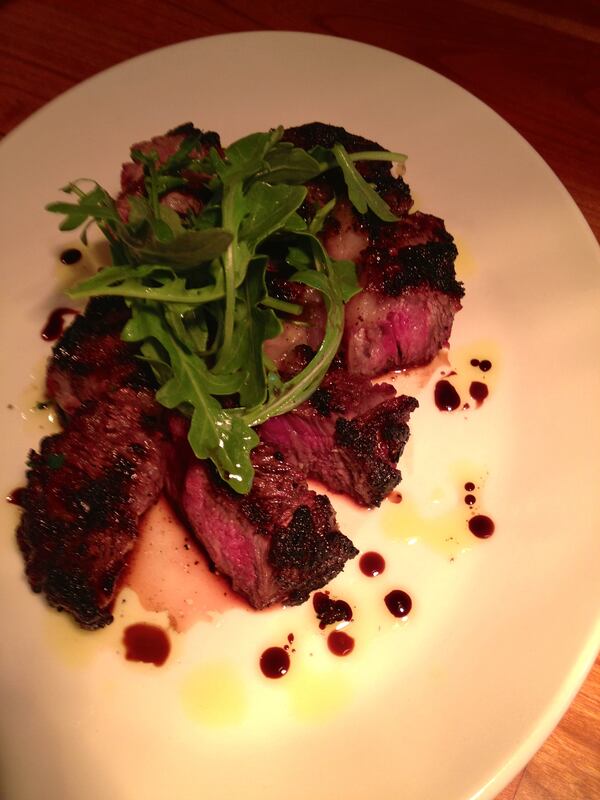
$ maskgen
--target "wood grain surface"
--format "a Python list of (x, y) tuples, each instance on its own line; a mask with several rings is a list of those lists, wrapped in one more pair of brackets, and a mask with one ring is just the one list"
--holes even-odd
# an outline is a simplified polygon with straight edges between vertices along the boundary
[[(186, 2), (139, 0), (6, 0), (0, 3), (0, 135), (5, 135), (45, 103), (91, 75), (142, 52), (195, 37), (247, 30), (289, 30), (325, 33), (366, 42), (393, 51), (421, 63), (454, 80), (493, 108), (524, 136), (556, 172), (600, 239), (600, 3), (595, 0), (455, 0), (401, 0), (305, 0), (301, 2), (190, 0)], [(599, 660), (559, 726), (524, 770), (498, 795), (498, 800), (600, 800), (600, 664)]]

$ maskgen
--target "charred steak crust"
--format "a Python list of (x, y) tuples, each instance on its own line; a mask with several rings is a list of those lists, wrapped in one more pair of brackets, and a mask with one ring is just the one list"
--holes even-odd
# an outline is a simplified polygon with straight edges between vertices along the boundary
[(379, 506), (401, 480), (401, 474), (396, 465), (409, 438), (408, 416), (418, 405), (416, 398), (401, 396), (386, 401), (356, 418), (349, 420), (341, 417), (336, 420), (334, 440), (336, 447), (345, 450), (349, 465), (353, 461), (362, 468), (356, 470), (353, 492), (354, 496), (367, 506)]
[[(335, 519), (335, 512), (328, 498), (309, 489), (304, 476), (287, 461), (279, 451), (266, 445), (260, 445), (251, 453), (255, 473), (252, 489), (248, 495), (241, 497), (219, 478), (212, 466), (189, 457), (187, 469), (170, 472), (167, 482), (167, 489), (172, 499), (187, 518), (193, 531), (220, 573), (230, 578), (234, 589), (245, 597), (253, 607), (261, 609), (275, 602), (294, 604), (304, 602), (312, 590), (321, 587), (335, 576), (357, 552), (350, 540), (340, 532)], [(172, 423), (177, 444), (177, 459), (181, 466), (183, 441), (181, 420), (174, 419)]]
[(446, 231), (443, 220), (432, 215), (416, 212), (403, 218), (393, 225), (385, 225), (378, 221), (371, 224), (372, 234), (368, 245), (362, 253), (358, 265), (361, 286), (365, 290), (389, 296), (396, 296), (409, 287), (428, 287), (459, 299), (464, 296), (464, 287), (456, 280), (454, 264), (458, 252), (452, 236)]
[[(361, 505), (378, 506), (402, 478), (397, 465), (409, 436), (408, 418), (418, 404), (414, 398), (405, 396), (395, 397), (395, 391), (390, 384), (382, 383), (373, 385), (369, 379), (351, 374), (337, 361), (312, 397), (292, 411), (266, 421), (260, 428), (261, 440), (277, 448), (306, 476), (322, 481), (329, 489), (347, 494)], [(297, 348), (294, 354), (300, 369), (306, 356), (305, 348)]]
[(32, 451), (29, 458), (28, 483), (23, 496), (23, 513), (17, 533), (17, 540), (25, 559), (27, 577), (33, 590), (44, 593), (51, 606), (71, 613), (83, 628), (94, 629), (112, 622), (111, 608), (128, 556), (135, 544), (139, 517), (157, 498), (161, 490), (165, 468), (165, 436), (160, 419), (162, 415), (150, 392), (138, 392), (123, 388), (101, 402), (89, 401), (75, 414), (64, 432), (44, 439), (39, 454)]
[(294, 511), (291, 521), (287, 527), (278, 527), (274, 534), (269, 555), (269, 560), (277, 575), (277, 583), (286, 591), (286, 602), (291, 605), (304, 603), (312, 590), (320, 588), (325, 585), (339, 573), (345, 561), (356, 556), (358, 552), (347, 537), (340, 533), (335, 520), (335, 513), (328, 498), (323, 495), (316, 495), (312, 507), (301, 505)]
[(129, 311), (121, 298), (101, 297), (90, 300), (83, 315), (77, 316), (54, 347), (48, 367), (46, 384), (49, 397), (55, 400), (65, 414), (70, 414), (77, 410), (83, 402), (108, 395), (125, 385), (135, 390), (149, 389), (155, 385), (151, 373), (144, 362), (136, 358), (137, 348), (121, 340), (121, 332), (129, 316)]

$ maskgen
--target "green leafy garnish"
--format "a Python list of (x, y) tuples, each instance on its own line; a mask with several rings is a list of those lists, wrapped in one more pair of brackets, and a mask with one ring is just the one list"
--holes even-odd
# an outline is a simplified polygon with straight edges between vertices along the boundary
[[(254, 133), (233, 143), (224, 151), (201, 152), (198, 132), (186, 135), (175, 153), (162, 160), (154, 149), (132, 150), (131, 156), (143, 172), (143, 192), (124, 198), (127, 215), (103, 187), (87, 179), (75, 180), (62, 190), (75, 201), (49, 203), (47, 210), (63, 215), (60, 230), (82, 228), (81, 239), (86, 244), (88, 227), (95, 223), (109, 241), (113, 263), (69, 291), (72, 298), (108, 295), (124, 297), (132, 313), (121, 336), (139, 347), (140, 357), (150, 365), (159, 386), (155, 399), (168, 409), (177, 409), (190, 419), (188, 438), (196, 457), (213, 461), (223, 479), (237, 492), (248, 493), (254, 476), (250, 455), (259, 440), (254, 428), (272, 416), (288, 412), (309, 397), (319, 385), (339, 347), (344, 327), (344, 305), (359, 289), (353, 262), (332, 260), (317, 237), (336, 203), (336, 198), (315, 211), (308, 226), (301, 213), (306, 196), (306, 182), (329, 170), (341, 170), (351, 202), (360, 214), (372, 213), (387, 222), (396, 219), (385, 202), (357, 171), (354, 162), (373, 160), (400, 161), (401, 154), (376, 151), (350, 154), (340, 145), (308, 152), (282, 140), (283, 127), (264, 133)], [(290, 278), (320, 291), (328, 314), (323, 341), (311, 362), (292, 379), (284, 382), (263, 351), (264, 343), (281, 333), (283, 317), (301, 316), (303, 307), (268, 295), (266, 273), (272, 248), (287, 254), (287, 264), (295, 271)], [(201, 179), (204, 199), (186, 213), (178, 213), (162, 201), (172, 191), (193, 192)]]

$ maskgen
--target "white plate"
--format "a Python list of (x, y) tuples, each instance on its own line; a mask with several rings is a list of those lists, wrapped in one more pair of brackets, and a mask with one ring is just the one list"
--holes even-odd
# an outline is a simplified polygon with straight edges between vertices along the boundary
[[(25, 452), (40, 436), (29, 387), (49, 349), (38, 336), (48, 310), (61, 303), (57, 254), (74, 239), (57, 233), (56, 219), (42, 210), (67, 180), (89, 174), (113, 190), (129, 144), (187, 120), (220, 132), (225, 143), (252, 130), (316, 120), (339, 124), (409, 155), (407, 177), (419, 206), (443, 217), (463, 252), (458, 266), (467, 286), (466, 301), (456, 323), (451, 358), (460, 390), (475, 375), (469, 357), (491, 357), (490, 397), (479, 410), (442, 415), (432, 404), (432, 380), (418, 391), (421, 402), (403, 464), (405, 502), (362, 515), (340, 509), (344, 526), (360, 549), (384, 552), (389, 568), (377, 579), (364, 578), (352, 562), (331, 590), (356, 604), (355, 651), (344, 659), (330, 654), (309, 606), (257, 614), (237, 608), (216, 615), (173, 638), (172, 656), (163, 668), (125, 661), (119, 638), (128, 619), (154, 618), (128, 598), (128, 612), (104, 633), (80, 634), (27, 589), (13, 537), (16, 510), (6, 506), (0, 550), (0, 606), (2, 610), (0, 720), (3, 796), (18, 800), (41, 796), (47, 800), (195, 798), (362, 797), (456, 800), (493, 797), (535, 751), (569, 704), (596, 654), (598, 627), (600, 392), (597, 358), (600, 297), (600, 258), (590, 230), (561, 184), (527, 143), (489, 109), (447, 79), (396, 55), (351, 41), (304, 34), (249, 33), (186, 42), (121, 64), (66, 93), (23, 124), (0, 148), (2, 273), (2, 467), (6, 491), (21, 484)], [(257, 658), (266, 646), (282, 644), (289, 631), (296, 635), (290, 673), (277, 682), (260, 675)], [(497, 533), (483, 542), (465, 533), (464, 480), (477, 482), (478, 509), (494, 518)], [(395, 623), (382, 606), (383, 594), (395, 585), (411, 592), (415, 606), (404, 624)]]

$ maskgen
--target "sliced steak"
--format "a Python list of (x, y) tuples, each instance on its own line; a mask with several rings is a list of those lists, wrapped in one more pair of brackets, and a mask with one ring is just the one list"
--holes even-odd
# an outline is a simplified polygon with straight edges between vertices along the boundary
[(111, 607), (130, 552), (136, 543), (138, 519), (156, 500), (162, 488), (165, 469), (167, 445), (163, 428), (163, 413), (154, 400), (152, 392), (122, 388), (100, 401), (90, 401), (82, 406), (63, 433), (43, 439), (39, 453), (32, 451), (29, 457), (28, 484), (23, 493), (23, 514), (17, 533), (17, 539), (25, 560), (27, 577), (33, 590), (44, 593), (51, 606), (69, 611), (83, 628), (95, 629), (112, 622)]
[(357, 554), (352, 542), (340, 532), (335, 519), (335, 513), (328, 498), (308, 489), (305, 477), (277, 451), (265, 445), (260, 445), (251, 453), (255, 473), (252, 489), (248, 495), (240, 496), (221, 480), (209, 463), (190, 458), (186, 469), (181, 470), (181, 461), (170, 474), (167, 485), (170, 496), (185, 515), (192, 529), (220, 573), (229, 578), (235, 591), (241, 594), (256, 608), (263, 608), (276, 602), (295, 604), (304, 602), (311, 591), (324, 585), (343, 569), (345, 562)]
[(122, 328), (129, 317), (129, 312), (124, 302), (118, 298), (93, 298), (88, 304), (84, 314), (75, 318), (54, 347), (48, 366), (46, 384), (48, 396), (55, 401), (66, 414), (73, 414), (83, 403), (112, 393), (124, 385), (134, 389), (150, 388), (153, 384), (150, 371), (143, 362), (135, 357), (136, 348), (122, 341), (120, 336)]
[(396, 224), (372, 223), (371, 243), (362, 253), (358, 263), (359, 282), (364, 290), (351, 299), (346, 307), (345, 327), (342, 347), (349, 372), (366, 376), (376, 376), (392, 369), (406, 368), (426, 364), (448, 343), (455, 315), (460, 308), (464, 289), (455, 276), (454, 263), (457, 253), (452, 237), (446, 231), (443, 220), (418, 212), (403, 218)]
[(378, 506), (399, 482), (402, 476), (396, 466), (409, 436), (408, 417), (417, 405), (416, 399), (406, 396), (396, 397), (394, 387), (385, 383), (373, 385), (368, 379), (350, 373), (339, 367), (327, 374), (320, 387), (309, 400), (287, 414), (269, 419), (260, 428), (261, 440), (278, 449), (307, 476), (322, 481), (329, 489), (347, 494), (360, 504), (367, 506)]
[(424, 286), (405, 291), (397, 297), (391, 297), (376, 293), (364, 292), (352, 299), (346, 309), (346, 320), (343, 344), (346, 362), (350, 371), (362, 376), (377, 376), (394, 369), (404, 369), (429, 363), (448, 342), (455, 314), (461, 307), (460, 301), (442, 292)]

